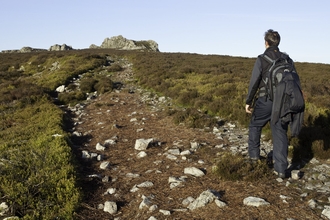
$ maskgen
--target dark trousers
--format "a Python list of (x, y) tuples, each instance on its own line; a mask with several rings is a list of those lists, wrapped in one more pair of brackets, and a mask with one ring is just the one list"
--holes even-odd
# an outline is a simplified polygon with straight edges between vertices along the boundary
[[(250, 158), (255, 159), (259, 159), (260, 155), (260, 141), (262, 128), (269, 122), (271, 118), (272, 106), (272, 101), (263, 97), (261, 97), (256, 100), (256, 102), (249, 127), (249, 131), (248, 150)], [(276, 124), (270, 123), (271, 127), (272, 134), (273, 148), (273, 155), (274, 167), (275, 171), (280, 173), (284, 173), (287, 168), (288, 164), (287, 158), (288, 154), (288, 139), (287, 137), (288, 123), (284, 124), (281, 123), (280, 119)]]

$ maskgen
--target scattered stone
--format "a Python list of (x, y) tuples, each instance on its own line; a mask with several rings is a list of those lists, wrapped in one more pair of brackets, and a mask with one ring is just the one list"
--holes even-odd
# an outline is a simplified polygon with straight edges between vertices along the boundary
[(186, 155), (190, 155), (191, 153), (191, 151), (190, 150), (187, 150), (183, 151), (179, 154), (183, 156)]
[(3, 201), (0, 205), (0, 216), (6, 215), (4, 214), (9, 211), (9, 209), (8, 205), (4, 202)]
[(190, 145), (191, 143), (191, 148), (195, 150), (198, 150), (196, 149), (200, 148), (201, 145), (199, 143), (195, 142), (191, 142)]
[(218, 207), (223, 208), (227, 206), (228, 205), (224, 202), (218, 199), (215, 199), (215, 202)]
[(56, 92), (63, 93), (65, 90), (65, 85), (62, 85), (56, 88)]
[(158, 211), (165, 215), (171, 215), (171, 212), (167, 210), (163, 210), (161, 209)]
[(147, 156), (147, 153), (143, 151), (142, 151), (138, 153), (137, 156), (139, 158), (143, 158)]
[(193, 167), (189, 167), (184, 169), (184, 174), (188, 174), (198, 177), (200, 177), (205, 175), (204, 172), (197, 168)]
[(100, 165), (100, 168), (104, 170), (109, 168), (110, 164), (110, 162), (106, 161), (104, 163), (103, 161)]
[(194, 210), (198, 208), (206, 206), (209, 203), (215, 200), (216, 199), (218, 199), (218, 197), (213, 191), (209, 190), (202, 192), (198, 198), (193, 201), (193, 202), (189, 204), (187, 208), (191, 210)]
[(117, 204), (115, 202), (111, 201), (106, 201), (104, 205), (103, 211), (105, 212), (109, 212), (107, 213), (113, 214), (117, 213)]
[(312, 199), (308, 201), (308, 206), (313, 209), (316, 208), (317, 204), (317, 202), (313, 199)]
[(251, 197), (248, 197), (243, 200), (243, 204), (248, 206), (252, 206), (256, 207), (269, 205), (271, 204), (265, 201), (265, 200), (261, 198), (255, 197), (249, 196)]
[(167, 151), (169, 154), (176, 155), (180, 155), (180, 150), (178, 149), (170, 149)]
[(154, 204), (155, 205), (151, 205), (149, 209), (150, 212), (156, 211), (158, 208), (158, 206)]
[(298, 170), (292, 170), (291, 173), (291, 178), (295, 180), (301, 179), (300, 178), (300, 171)]
[(126, 176), (126, 177), (131, 178), (135, 178), (140, 177), (140, 174), (127, 173)]
[(152, 138), (150, 139), (137, 139), (135, 143), (135, 149), (138, 150), (142, 151), (147, 149), (149, 145), (153, 140)]
[(149, 209), (152, 203), (150, 199), (147, 197), (143, 195), (142, 196), (142, 201), (139, 206), (139, 209), (143, 209), (145, 207)]
[(142, 188), (151, 187), (155, 184), (151, 183), (153, 182), (148, 181), (144, 182), (140, 184), (137, 185), (137, 187)]
[(99, 143), (97, 143), (96, 146), (96, 150), (100, 151), (104, 151), (105, 149), (105, 147)]
[(169, 154), (168, 155), (167, 153), (166, 158), (172, 160), (177, 160), (177, 157), (173, 155)]
[(324, 210), (322, 212), (322, 216), (327, 217), (325, 218), (330, 219), (330, 206), (325, 206)]

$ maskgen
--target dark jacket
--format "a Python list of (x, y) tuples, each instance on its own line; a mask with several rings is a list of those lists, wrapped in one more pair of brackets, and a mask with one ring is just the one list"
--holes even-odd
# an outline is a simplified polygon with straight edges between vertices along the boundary
[[(264, 88), (265, 86), (264, 82), (262, 81), (263, 75), (264, 77), (270, 65), (270, 63), (260, 56), (258, 56), (253, 68), (251, 77), (247, 96), (246, 100), (246, 104), (251, 105), (255, 96), (260, 88)], [(272, 59), (275, 59), (280, 57), (281, 56), (281, 52), (280, 52), (278, 47), (275, 46), (271, 46), (266, 49), (264, 53)]]
[[(290, 123), (291, 136), (298, 136), (303, 124), (304, 116), (305, 103), (301, 92), (300, 81), (298, 74), (294, 73), (289, 73), (285, 74), (281, 82), (277, 85), (272, 107), (271, 123), (276, 124), (280, 119), (282, 123)], [(295, 93), (300, 94), (299, 96), (291, 95)], [(289, 102), (284, 102), (288, 98)], [(284, 97), (287, 95), (289, 97)]]

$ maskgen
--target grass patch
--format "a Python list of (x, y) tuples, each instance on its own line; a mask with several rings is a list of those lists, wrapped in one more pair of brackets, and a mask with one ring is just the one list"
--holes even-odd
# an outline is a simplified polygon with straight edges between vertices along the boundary
[(213, 167), (213, 171), (216, 176), (223, 180), (230, 181), (258, 181), (264, 178), (268, 178), (270, 174), (270, 170), (265, 161), (260, 161), (253, 163), (241, 155), (234, 155), (230, 153), (224, 153), (219, 159), (215, 166)]

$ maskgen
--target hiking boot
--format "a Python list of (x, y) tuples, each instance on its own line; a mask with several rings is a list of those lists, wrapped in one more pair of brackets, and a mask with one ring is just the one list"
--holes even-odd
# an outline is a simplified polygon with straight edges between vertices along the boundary
[(278, 178), (285, 179), (286, 178), (286, 174), (284, 173), (278, 173), (278, 172), (274, 170), (274, 174), (278, 176)]
[(257, 164), (259, 160), (260, 159), (254, 158), (250, 158), (249, 161), (251, 164)]
[(285, 179), (286, 177), (285, 173), (278, 173), (278, 177), (282, 179)]

